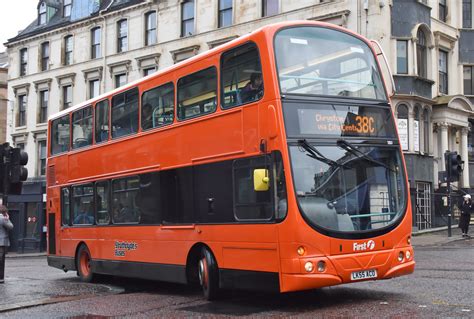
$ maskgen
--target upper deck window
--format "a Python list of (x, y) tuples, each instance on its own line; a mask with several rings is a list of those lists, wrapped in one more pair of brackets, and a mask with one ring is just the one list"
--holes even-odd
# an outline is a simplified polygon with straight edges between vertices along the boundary
[(173, 83), (167, 83), (144, 93), (142, 97), (141, 124), (142, 130), (146, 130), (168, 124), (172, 123), (174, 119), (174, 87)]
[(263, 95), (263, 82), (260, 59), (257, 47), (254, 43), (249, 43), (242, 46), (224, 53), (221, 58), (222, 90), (223, 90), (221, 103), (223, 108), (228, 108), (252, 102), (260, 99)]
[(93, 124), (92, 117), (92, 107), (90, 106), (77, 111), (72, 114), (72, 122), (73, 126), (72, 135), (72, 148), (75, 149), (82, 147), (87, 146), (92, 144), (92, 128)]
[(128, 91), (115, 95), (112, 99), (112, 138), (115, 138), (137, 132), (138, 126), (138, 88), (134, 88)]
[(281, 94), (327, 95), (333, 96), (363, 98), (385, 100), (387, 99), (380, 74), (372, 52), (367, 44), (355, 37), (340, 31), (319, 27), (295, 27), (281, 30), (275, 37), (275, 48), (277, 65), (280, 84)]
[(70, 133), (70, 127), (69, 114), (57, 119), (52, 121), (51, 128), (51, 134), (50, 138), (51, 142), (50, 144), (51, 150), (51, 155), (59, 154), (60, 153), (69, 151)]
[(95, 111), (95, 143), (101, 143), (107, 141), (109, 136), (109, 100), (104, 100), (96, 104)]
[(182, 120), (214, 112), (216, 110), (217, 100), (217, 72), (214, 66), (179, 79), (178, 84), (178, 119)]

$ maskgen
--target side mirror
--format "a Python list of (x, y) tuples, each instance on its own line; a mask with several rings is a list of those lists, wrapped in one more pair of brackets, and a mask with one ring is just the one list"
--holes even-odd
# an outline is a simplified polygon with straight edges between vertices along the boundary
[(254, 178), (254, 191), (268, 191), (269, 189), (269, 181), (270, 181), (268, 173), (268, 169), (255, 169), (253, 174)]

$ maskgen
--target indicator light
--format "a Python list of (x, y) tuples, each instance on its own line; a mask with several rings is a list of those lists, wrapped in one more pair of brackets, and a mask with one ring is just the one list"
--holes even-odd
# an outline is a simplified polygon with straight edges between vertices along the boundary
[(297, 253), (299, 256), (303, 256), (306, 252), (305, 248), (303, 246), (299, 246), (297, 249)]
[(319, 272), (324, 272), (326, 269), (326, 263), (323, 261), (319, 261), (317, 264), (317, 268)]
[(404, 253), (402, 252), (400, 252), (398, 256), (398, 258), (399, 262), (403, 262), (404, 258)]
[(411, 237), (408, 237), (407, 240), (407, 242), (410, 246), (411, 242)]
[(409, 260), (411, 257), (411, 252), (410, 251), (406, 251), (406, 254), (405, 255), (407, 260)]

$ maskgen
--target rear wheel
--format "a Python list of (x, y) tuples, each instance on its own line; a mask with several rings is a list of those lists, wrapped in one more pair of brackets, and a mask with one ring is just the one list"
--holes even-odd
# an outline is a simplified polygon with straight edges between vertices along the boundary
[(215, 259), (211, 252), (206, 248), (202, 248), (200, 258), (198, 262), (198, 270), (199, 282), (203, 290), (204, 295), (207, 300), (211, 300), (216, 299), (218, 293), (219, 287), (218, 267)]
[(86, 245), (81, 245), (76, 256), (77, 270), (78, 275), (83, 282), (90, 282), (94, 279), (94, 275), (91, 269), (90, 263), (91, 261), (91, 256), (89, 250)]

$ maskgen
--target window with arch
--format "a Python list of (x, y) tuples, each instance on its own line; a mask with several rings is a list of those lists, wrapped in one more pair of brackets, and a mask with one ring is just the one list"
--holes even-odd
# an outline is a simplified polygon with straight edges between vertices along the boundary
[(425, 33), (420, 28), (417, 33), (417, 68), (418, 76), (425, 78), (427, 78), (427, 61), (428, 57), (427, 44)]
[(409, 138), (408, 131), (408, 106), (405, 104), (400, 104), (397, 109), (397, 123), (399, 136), (402, 149), (403, 150), (408, 150), (408, 136)]
[(416, 152), (420, 152), (420, 141), (421, 129), (420, 116), (421, 108), (419, 105), (415, 105), (414, 109), (413, 134), (413, 140), (414, 146), (413, 150)]
[(152, 11), (145, 14), (145, 45), (147, 46), (152, 45), (157, 43), (157, 20), (156, 11)]
[(47, 20), (47, 6), (45, 2), (44, 1), (40, 3), (38, 11), (38, 24), (41, 25), (46, 24)]
[(424, 150), (425, 154), (429, 154), (430, 150), (430, 143), (429, 145), (430, 137), (430, 114), (428, 109), (426, 107), (423, 112), (423, 134)]

